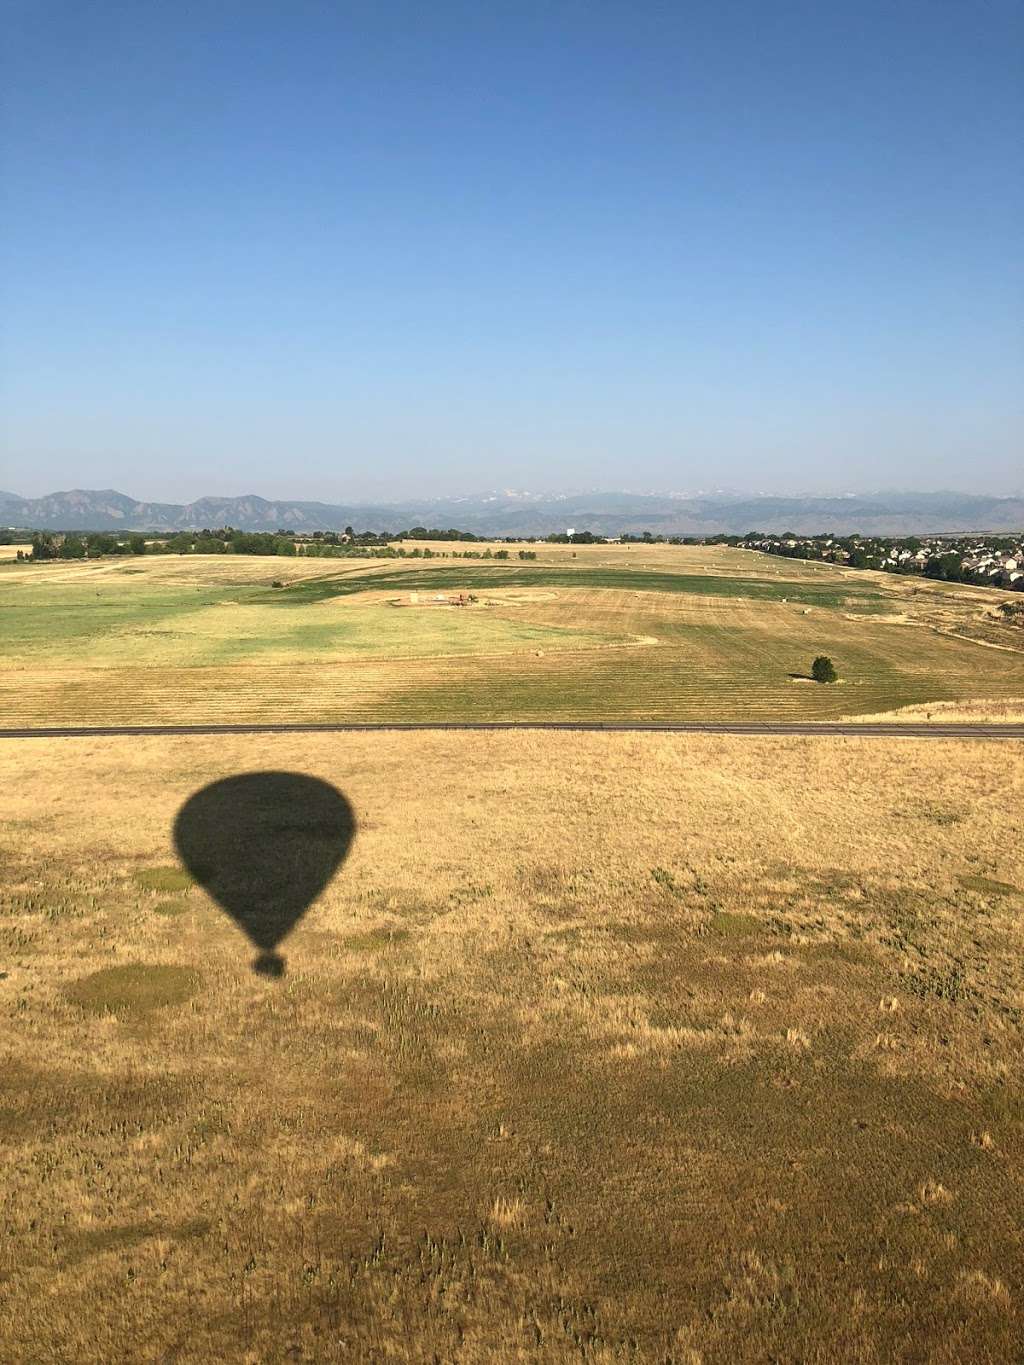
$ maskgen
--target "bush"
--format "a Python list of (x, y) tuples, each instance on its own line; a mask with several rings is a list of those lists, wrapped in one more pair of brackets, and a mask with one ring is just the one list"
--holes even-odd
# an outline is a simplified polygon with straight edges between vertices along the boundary
[(821, 655), (814, 658), (811, 671), (813, 679), (819, 683), (834, 683), (837, 679), (837, 673), (830, 657)]

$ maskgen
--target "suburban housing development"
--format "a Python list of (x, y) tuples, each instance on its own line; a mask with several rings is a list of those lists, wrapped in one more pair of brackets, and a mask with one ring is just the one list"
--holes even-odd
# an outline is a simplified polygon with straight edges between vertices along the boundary
[(737, 542), (764, 553), (843, 564), (855, 568), (868, 568), (906, 574), (922, 574), (930, 578), (1024, 591), (1024, 535), (983, 536), (876, 537), (792, 536), (761, 536), (756, 533)]

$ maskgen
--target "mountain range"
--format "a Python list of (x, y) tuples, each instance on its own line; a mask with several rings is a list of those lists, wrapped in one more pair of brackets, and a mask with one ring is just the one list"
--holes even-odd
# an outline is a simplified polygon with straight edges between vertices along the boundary
[(404, 530), (415, 526), (452, 527), (487, 536), (542, 536), (571, 527), (605, 535), (647, 530), (666, 535), (744, 534), (749, 531), (886, 535), (981, 531), (1014, 531), (1024, 528), (1024, 496), (1000, 497), (949, 492), (920, 493), (897, 492), (829, 497), (722, 494), (670, 495), (605, 492), (541, 495), (505, 493), (379, 504), (270, 500), (254, 495), (201, 498), (186, 505), (140, 501), (113, 490), (71, 490), (31, 499), (0, 491), (0, 526), (54, 530), (130, 531), (175, 531), (230, 526), (241, 530), (310, 532), (316, 530)]

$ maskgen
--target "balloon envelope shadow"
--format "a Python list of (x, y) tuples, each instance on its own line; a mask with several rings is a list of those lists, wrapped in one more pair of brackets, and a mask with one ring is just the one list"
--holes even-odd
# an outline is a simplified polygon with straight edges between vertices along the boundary
[(227, 911), (259, 951), (252, 970), (264, 975), (280, 977), (286, 964), (276, 948), (331, 879), (348, 852), (357, 825), (350, 802), (329, 783), (303, 774), (281, 771), (247, 773), (220, 780), (196, 792), (181, 808), (174, 824), (174, 838), (179, 855), (197, 882)]

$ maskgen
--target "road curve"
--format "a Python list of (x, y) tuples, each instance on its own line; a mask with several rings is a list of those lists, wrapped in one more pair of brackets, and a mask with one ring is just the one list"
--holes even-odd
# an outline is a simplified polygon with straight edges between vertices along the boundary
[(837, 722), (745, 723), (583, 722), (568, 721), (500, 722), (414, 722), (164, 725), (72, 727), (0, 728), (0, 739), (84, 738), (211, 735), (251, 735), (431, 731), (473, 732), (484, 731), (572, 731), (588, 733), (645, 733), (782, 737), (793, 736), (982, 740), (1024, 740), (1024, 724), (858, 723)]

